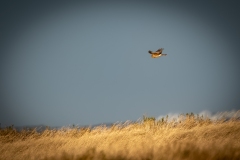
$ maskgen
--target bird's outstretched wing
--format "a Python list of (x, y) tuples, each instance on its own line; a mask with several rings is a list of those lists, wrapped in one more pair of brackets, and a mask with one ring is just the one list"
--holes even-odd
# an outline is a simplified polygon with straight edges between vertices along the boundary
[(165, 48), (161, 48), (159, 49), (155, 52), (159, 52), (161, 54), (164, 49)]
[(147, 52), (150, 54), (152, 54), (152, 51), (150, 50)]

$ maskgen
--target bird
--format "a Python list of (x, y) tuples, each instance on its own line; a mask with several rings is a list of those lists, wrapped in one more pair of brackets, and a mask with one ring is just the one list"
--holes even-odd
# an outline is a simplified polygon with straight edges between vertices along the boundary
[(161, 52), (165, 49), (163, 48), (158, 49), (157, 51), (153, 52), (150, 50), (147, 52), (152, 55), (150, 56), (153, 58), (157, 58), (161, 56), (165, 56), (168, 54), (164, 54)]

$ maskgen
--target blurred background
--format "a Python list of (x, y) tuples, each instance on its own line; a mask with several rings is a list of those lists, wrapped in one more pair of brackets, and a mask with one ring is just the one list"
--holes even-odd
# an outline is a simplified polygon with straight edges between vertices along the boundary
[[(201, 1), (197, 2), (189, 1), (104, 1), (13, 1), (0, 1), (0, 122), (2, 126), (14, 125), (18, 126), (35, 125), (64, 126), (72, 124), (81, 125), (91, 125), (95, 124), (140, 119), (143, 114), (156, 117), (170, 113), (185, 113), (189, 112), (198, 113), (203, 111), (216, 112), (240, 109), (240, 96), (239, 53), (238, 48), (240, 40), (240, 6), (238, 1)], [(155, 51), (160, 48), (164, 48), (163, 53), (168, 55), (153, 60), (147, 50)]]

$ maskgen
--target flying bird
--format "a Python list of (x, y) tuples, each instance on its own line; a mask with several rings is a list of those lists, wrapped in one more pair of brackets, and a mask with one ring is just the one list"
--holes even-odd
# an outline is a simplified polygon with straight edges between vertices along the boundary
[(164, 49), (165, 48), (161, 48), (157, 50), (158, 51), (153, 52), (150, 50), (147, 52), (150, 53), (152, 58), (157, 58), (161, 56), (165, 56), (168, 54), (162, 54), (162, 52)]

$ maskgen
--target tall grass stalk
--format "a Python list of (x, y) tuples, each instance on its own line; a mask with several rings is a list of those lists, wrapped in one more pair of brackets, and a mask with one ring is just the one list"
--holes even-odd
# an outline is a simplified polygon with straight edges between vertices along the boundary
[(59, 160), (68, 160), (72, 159), (77, 160), (112, 160), (117, 159), (136, 160), (151, 159), (156, 160), (160, 159), (169, 160), (207, 159), (211, 160), (220, 159), (240, 159), (240, 122), (238, 118), (213, 120), (192, 114), (182, 114), (176, 119), (170, 121), (167, 117), (157, 120), (153, 117), (144, 117), (140, 120), (136, 122), (116, 123), (110, 127), (104, 126), (100, 126), (93, 128), (81, 128), (76, 126), (69, 128), (63, 128), (59, 130), (47, 129), (42, 132), (38, 132), (35, 130), (27, 130), (17, 131), (12, 127), (0, 128), (0, 160), (7, 160), (41, 159), (48, 160), (52, 159)]

